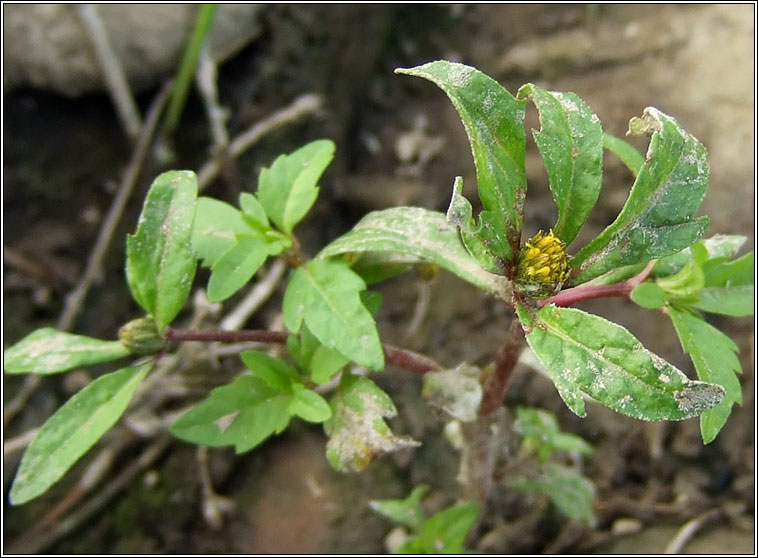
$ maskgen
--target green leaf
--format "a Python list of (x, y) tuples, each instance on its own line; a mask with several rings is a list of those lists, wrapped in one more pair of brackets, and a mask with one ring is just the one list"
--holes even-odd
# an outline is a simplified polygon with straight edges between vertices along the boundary
[(50, 327), (45, 327), (36, 330), (4, 351), (3, 366), (7, 373), (23, 373), (52, 374), (66, 371), (78, 367), (120, 359), (132, 353), (118, 341), (107, 341), (63, 332)]
[(331, 418), (332, 414), (331, 408), (324, 398), (317, 393), (307, 388), (302, 384), (293, 382), (292, 387), (294, 396), (289, 405), (288, 409), (291, 414), (299, 416), (307, 421), (315, 423), (321, 423)]
[(287, 346), (290, 354), (300, 368), (306, 371), (310, 366), (311, 361), (316, 350), (322, 346), (305, 325), (301, 325), (300, 334), (290, 334), (287, 339)]
[(453, 418), (463, 422), (470, 422), (477, 418), (482, 398), (482, 386), (480, 382), (481, 371), (473, 365), (462, 364), (454, 369), (444, 370), (425, 374), (422, 395), (429, 404), (443, 410)]
[(641, 168), (625, 205), (615, 221), (575, 255), (571, 263), (574, 270), (572, 284), (580, 284), (620, 266), (642, 263), (675, 253), (689, 246), (704, 235), (708, 226), (708, 218), (692, 219), (706, 192), (709, 170), (706, 150), (694, 137), (686, 133), (674, 119), (653, 108), (646, 108), (642, 118), (653, 132), (645, 163)]
[(314, 383), (321, 385), (327, 382), (338, 372), (348, 364), (350, 360), (337, 351), (321, 344), (315, 351), (310, 362), (311, 378)]
[(552, 230), (568, 245), (573, 241), (597, 201), (602, 183), (603, 143), (603, 132), (599, 119), (579, 97), (573, 93), (549, 92), (533, 84), (526, 84), (518, 92), (518, 99), (531, 98), (539, 112), (541, 130), (532, 132), (544, 163), (549, 179), (550, 188), (559, 211), (558, 220)]
[(561, 432), (556, 416), (548, 411), (534, 408), (517, 407), (517, 418), (514, 424), (514, 430), (523, 437), (522, 446), (526, 451), (536, 451), (540, 462), (544, 464), (554, 451), (565, 451), (588, 455), (592, 453), (592, 447), (580, 437), (569, 433)]
[(299, 382), (299, 376), (296, 370), (283, 361), (264, 352), (256, 350), (243, 351), (240, 355), (241, 359), (246, 366), (253, 372), (255, 376), (265, 381), (268, 386), (283, 393), (292, 393), (292, 387), (293, 383)]
[(250, 233), (250, 227), (245, 222), (236, 208), (225, 202), (210, 197), (199, 197), (197, 201), (191, 243), (196, 256), (203, 261), (202, 266), (210, 267), (229, 249), (237, 242), (236, 235)]
[(462, 195), (463, 181), (461, 176), (455, 178), (451, 200), (445, 217), (459, 229), (462, 242), (468, 252), (481, 267), (488, 272), (498, 274), (503, 274), (503, 265), (504, 259), (492, 252), (487, 240), (480, 235), (480, 228), (473, 217), (473, 211), (470, 201)]
[(527, 334), (527, 342), (546, 369), (568, 407), (579, 416), (586, 416), (582, 392), (619, 413), (643, 420), (679, 420), (699, 415), (719, 404), (725, 394), (720, 386), (691, 380), (675, 367), (644, 348), (634, 336), (622, 327), (597, 316), (572, 308), (563, 308), (547, 305), (535, 312), (518, 304), (517, 311)]
[(136, 302), (154, 317), (160, 332), (173, 320), (182, 308), (191, 288), (197, 263), (191, 248), (197, 191), (197, 177), (192, 171), (169, 171), (157, 177), (148, 192), (135, 235), (127, 236), (127, 255), (126, 274), (129, 287)]
[(23, 457), (10, 492), (10, 501), (15, 505), (23, 504), (39, 496), (62, 477), (115, 423), (124, 412), (136, 389), (153, 366), (151, 361), (139, 366), (127, 367), (99, 377), (72, 397), (45, 422), (27, 449)]
[(230, 384), (216, 388), (211, 393), (209, 397), (183, 415), (169, 429), (175, 436), (193, 443), (215, 447), (233, 445), (238, 453), (243, 453), (255, 447), (272, 435), (282, 432), (290, 422), (289, 405), (293, 396), (268, 386), (263, 379), (249, 375), (244, 375), (237, 378)]
[(329, 439), (326, 450), (327, 458), (334, 468), (341, 472), (357, 472), (363, 470), (377, 455), (421, 445), (410, 438), (395, 436), (383, 418), (392, 418), (397, 414), (397, 410), (388, 395), (367, 378), (345, 373), (342, 377), (338, 390), (331, 401), (332, 417), (324, 426)]
[(261, 236), (256, 236), (248, 234), (238, 234), (235, 243), (214, 262), (207, 290), (209, 300), (214, 302), (225, 300), (234, 294), (247, 284), (266, 260), (269, 255), (265, 239)]
[(483, 208), (479, 216), (478, 234), (487, 245), (491, 255), (503, 261), (513, 259), (518, 249), (523, 221), (523, 205), (526, 189), (525, 160), (525, 134), (524, 127), (525, 101), (518, 100), (494, 80), (476, 69), (462, 64), (440, 60), (410, 69), (395, 69), (396, 73), (420, 77), (433, 82), (447, 94), (460, 116), (469, 139), (476, 168), (479, 195)]
[(461, 554), (465, 552), (464, 544), (469, 532), (473, 526), (480, 511), (480, 506), (478, 502), (464, 502), (447, 508), (439, 512), (424, 522), (422, 529), (417, 538), (404, 544), (398, 549), (397, 553), (426, 554)]
[(338, 372), (351, 361), (337, 351), (321, 344), (305, 325), (301, 325), (300, 335), (289, 335), (287, 342), (288, 348), (293, 358), (301, 369), (310, 371), (311, 380), (317, 385), (321, 385), (327, 382)]
[(327, 168), (334, 156), (335, 146), (331, 140), (316, 140), (287, 155), (280, 155), (270, 168), (264, 168), (259, 175), (257, 197), (269, 218), (287, 235), (291, 235), (293, 228), (306, 214), (316, 200), (319, 190), (317, 183), (325, 169)]
[(755, 302), (753, 285), (744, 285), (743, 286), (716, 288), (705, 288), (698, 291), (697, 300), (690, 305), (693, 307), (708, 312), (738, 317), (752, 315), (754, 314), (754, 310)]
[(617, 156), (632, 173), (636, 178), (640, 169), (644, 163), (644, 158), (637, 149), (626, 141), (606, 133), (603, 133), (603, 147)]
[(283, 302), (283, 310), (285, 323), (290, 331), (298, 332), (303, 321), (321, 343), (338, 351), (358, 364), (379, 371), (384, 367), (384, 354), (373, 317), (361, 302), (360, 294), (366, 287), (362, 279), (350, 269), (345, 262), (317, 259), (309, 262), (295, 271), (287, 287)]
[(577, 472), (562, 465), (550, 463), (544, 466), (544, 473), (535, 480), (529, 480), (523, 477), (514, 479), (507, 484), (511, 487), (526, 491), (536, 491), (546, 494), (551, 500), (559, 511), (569, 518), (578, 520), (589, 526), (594, 526), (597, 521), (593, 508), (595, 489), (594, 484), (588, 479)]
[(728, 262), (724, 261), (712, 266), (708, 266), (705, 272), (704, 282), (706, 287), (730, 287), (750, 285), (754, 284), (755, 265), (754, 264), (754, 253), (750, 252), (735, 260)]
[(242, 192), (239, 197), (239, 204), (243, 214), (242, 218), (254, 229), (263, 232), (270, 229), (269, 221), (263, 206), (254, 195), (247, 192)]
[(390, 252), (363, 252), (351, 254), (349, 258), (353, 270), (363, 278), (367, 285), (374, 284), (383, 281), (401, 274), (411, 269), (414, 265), (423, 262), (418, 258), (413, 256), (401, 254), (394, 254)]
[(673, 299), (688, 299), (694, 296), (701, 290), (704, 285), (704, 274), (700, 265), (695, 259), (690, 259), (678, 272), (670, 276), (657, 279), (656, 284), (663, 289), (668, 296)]
[(636, 286), (632, 291), (630, 296), (633, 302), (644, 308), (655, 309), (665, 306), (667, 299), (665, 290), (655, 283), (646, 281)]
[(442, 213), (415, 207), (397, 207), (391, 209), (369, 213), (356, 224), (351, 231), (335, 240), (321, 251), (320, 258), (353, 252), (387, 252), (414, 256), (438, 265), (481, 289), (491, 292), (506, 300), (510, 300), (510, 282), (502, 277), (486, 272), (466, 250), (462, 244), (455, 226), (448, 221)]
[(668, 310), (683, 349), (691, 357), (699, 379), (723, 386), (725, 393), (724, 399), (717, 406), (701, 415), (700, 420), (701, 432), (704, 443), (710, 443), (722, 428), (731, 412), (733, 403), (742, 403), (741, 386), (735, 373), (743, 372), (736, 354), (739, 349), (731, 339), (693, 313), (671, 305)]
[[(704, 270), (714, 264), (718, 264), (734, 257), (742, 245), (746, 241), (746, 237), (737, 235), (717, 235), (698, 241), (694, 246), (700, 244), (706, 249), (707, 255), (707, 260), (704, 266)], [(689, 247), (677, 253), (659, 260), (656, 264), (651, 276), (657, 278), (669, 276), (677, 272), (693, 258), (692, 250)]]
[(421, 532), (425, 518), (421, 502), (422, 499), (429, 490), (429, 486), (422, 484), (415, 487), (407, 497), (403, 499), (396, 499), (374, 500), (369, 501), (369, 505), (372, 510), (394, 522), (403, 526), (415, 532)]
[(193, 30), (183, 50), (181, 59), (172, 84), (171, 97), (168, 104), (164, 126), (164, 133), (173, 137), (180, 120), (190, 88), (194, 81), (195, 73), (202, 48), (207, 41), (217, 6), (216, 4), (202, 4), (198, 9)]

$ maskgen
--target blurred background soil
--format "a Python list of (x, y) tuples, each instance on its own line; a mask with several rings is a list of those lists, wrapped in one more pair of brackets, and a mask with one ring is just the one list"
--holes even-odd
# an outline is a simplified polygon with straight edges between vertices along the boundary
[[(470, 200), (475, 198), (474, 165), (463, 128), (447, 97), (428, 81), (393, 74), (393, 70), (441, 58), (472, 64), (514, 92), (527, 81), (550, 89), (575, 92), (594, 109), (608, 133), (623, 137), (629, 119), (652, 105), (673, 116), (710, 149), (711, 183), (700, 213), (711, 216), (710, 234), (731, 233), (748, 236), (743, 253), (754, 248), (755, 182), (755, 5), (429, 5), (261, 5), (218, 16), (213, 50), (220, 64), (218, 86), (232, 137), (307, 92), (323, 96), (323, 111), (276, 130), (231, 164), (205, 193), (235, 202), (240, 190), (254, 190), (257, 171), (280, 154), (322, 136), (337, 142), (336, 160), (324, 176), (319, 201), (297, 233), (309, 254), (352, 226), (367, 211), (406, 204), (446, 210), (454, 177), (462, 174)], [(424, 442), (423, 447), (380, 458), (361, 475), (338, 475), (325, 460), (323, 431), (301, 422), (247, 455), (235, 456), (232, 450), (209, 450), (207, 458), (213, 487), (223, 499), (215, 516), (202, 492), (196, 448), (176, 440), (97, 513), (43, 548), (36, 547), (31, 526), (42, 518), (57, 526), (89, 500), (70, 505), (85, 459), (44, 497), (17, 509), (4, 504), (4, 538), (7, 549), (71, 553), (382, 553), (390, 525), (367, 509), (367, 500), (405, 496), (419, 482), (430, 484), (429, 512), (456, 500), (457, 455), (442, 435), (443, 422), (420, 399), (420, 378), (398, 369), (374, 376), (400, 409), (392, 428)], [(4, 5), (3, 342), (5, 348), (35, 328), (56, 323), (67, 293), (77, 282), (132, 150), (102, 83), (71, 6), (36, 6), (37, 12), (21, 13), (21, 6)], [(470, 546), (488, 553), (661, 553), (684, 523), (700, 517), (701, 529), (682, 551), (692, 553), (754, 553), (755, 437), (753, 319), (710, 319), (739, 344), (744, 399), (714, 443), (703, 447), (697, 422), (644, 424), (591, 404), (586, 420), (575, 417), (563, 404), (553, 386), (522, 359), (506, 401), (509, 410), (523, 404), (552, 409), (565, 429), (585, 437), (597, 448), (584, 469), (597, 485), (598, 526), (592, 530), (567, 521), (544, 501), (497, 487), (492, 507)], [(429, 284), (410, 274), (379, 285), (385, 301), (378, 317), (383, 340), (431, 355), (447, 367), (466, 361), (484, 365), (492, 360), (510, 321), (507, 310), (452, 276), (441, 273)], [(162, 81), (172, 76), (197, 7), (130, 5), (101, 11), (144, 113)], [(149, 181), (167, 167), (153, 158), (146, 166), (104, 264), (102, 279), (91, 291), (74, 331), (113, 339), (120, 325), (138, 315), (123, 282), (124, 234), (133, 230)], [(627, 326), (648, 348), (693, 375), (667, 318), (622, 301), (602, 300), (580, 306)], [(45, 379), (22, 412), (4, 427), (6, 441), (39, 424), (103, 367)], [(192, 93), (176, 135), (170, 168), (199, 169), (209, 156), (210, 134), (201, 99)], [(626, 199), (633, 177), (617, 159), (607, 156), (601, 200), (569, 252), (575, 251), (613, 220)], [(556, 213), (535, 148), (529, 145), (525, 236), (552, 226)], [(196, 398), (240, 371), (235, 359), (223, 359), (216, 369), (207, 363), (188, 372)], [(133, 426), (103, 439), (98, 449), (120, 435), (128, 438), (98, 493), (137, 458), (147, 442)], [(276, 297), (246, 324), (251, 328), (277, 325)], [(9, 490), (21, 452), (4, 453), (3, 489)], [(4, 403), (15, 397), (23, 379), (4, 376)], [(538, 126), (534, 109), (528, 110), (528, 124)]]

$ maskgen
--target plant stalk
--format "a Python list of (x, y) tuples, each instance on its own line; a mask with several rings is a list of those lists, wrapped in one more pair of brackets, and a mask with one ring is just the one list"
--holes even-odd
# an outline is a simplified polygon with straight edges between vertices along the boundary
[(563, 290), (551, 297), (537, 302), (539, 309), (548, 304), (566, 307), (585, 300), (610, 297), (619, 297), (628, 298), (635, 287), (647, 279), (651, 272), (657, 260), (653, 260), (637, 275), (619, 283), (609, 285), (587, 286), (581, 286)]
[(502, 405), (508, 383), (511, 377), (520, 353), (525, 343), (525, 337), (519, 320), (515, 317), (512, 321), (505, 341), (497, 353), (492, 374), (487, 378), (483, 387), (482, 401), (479, 410), (479, 416), (485, 418), (491, 415)]
[(461, 486), (461, 498), (467, 500), (476, 500), (485, 506), (492, 489), (498, 453), (503, 446), (507, 434), (506, 415), (502, 406), (505, 394), (520, 354), (525, 344), (525, 337), (519, 320), (514, 316), (505, 340), (497, 353), (493, 370), (484, 383), (482, 400), (477, 418), (473, 421), (462, 424), (463, 445), (458, 480)]
[[(164, 333), (164, 338), (168, 341), (184, 342), (194, 341), (230, 343), (248, 342), (249, 341), (265, 343), (285, 344), (289, 335), (288, 332), (263, 330), (239, 330), (235, 331), (221, 330), (204, 330), (176, 329), (168, 327)], [(387, 344), (382, 344), (386, 364), (420, 374), (443, 369), (439, 364), (428, 356)]]

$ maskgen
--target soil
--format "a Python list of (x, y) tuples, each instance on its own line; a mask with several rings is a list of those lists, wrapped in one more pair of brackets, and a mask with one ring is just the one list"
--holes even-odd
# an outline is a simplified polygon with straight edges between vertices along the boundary
[[(550, 89), (575, 92), (596, 111), (607, 132), (623, 137), (629, 119), (651, 104), (672, 115), (709, 148), (712, 180), (700, 213), (711, 216), (711, 232), (746, 235), (745, 253), (754, 247), (754, 5), (346, 5), (268, 5), (262, 16), (264, 35), (221, 67), (218, 83), (232, 136), (306, 91), (323, 95), (326, 109), (320, 115), (277, 130), (236, 161), (205, 193), (234, 202), (240, 190), (254, 189), (257, 170), (278, 155), (319, 137), (334, 138), (338, 155), (323, 180), (319, 202), (298, 233), (309, 254), (348, 228), (367, 211), (399, 205), (417, 205), (445, 211), (454, 177), (462, 174), (470, 200), (476, 197), (474, 167), (463, 127), (446, 97), (429, 82), (393, 74), (393, 70), (440, 58), (465, 62), (496, 78), (512, 92), (528, 81)], [(432, 487), (425, 503), (430, 513), (455, 501), (458, 456), (442, 434), (443, 420), (420, 399), (421, 378), (392, 368), (374, 378), (398, 405), (392, 429), (423, 441), (422, 447), (379, 458), (359, 475), (341, 475), (330, 468), (324, 456), (324, 431), (301, 422), (244, 456), (225, 449), (208, 451), (209, 474), (220, 499), (214, 512), (203, 495), (196, 448), (175, 440), (100, 511), (42, 549), (35, 540), (41, 516), (57, 527), (89, 500), (76, 501), (76, 483), (87, 465), (80, 463), (47, 495), (23, 507), (4, 507), (6, 550), (60, 553), (383, 553), (391, 525), (370, 511), (369, 500), (403, 497), (419, 482)], [(564, 430), (584, 436), (596, 449), (583, 466), (596, 485), (598, 525), (591, 529), (565, 519), (545, 501), (497, 485), (490, 510), (468, 544), (485, 553), (661, 553), (685, 523), (697, 518), (699, 528), (682, 552), (754, 553), (755, 437), (753, 319), (712, 319), (739, 344), (744, 398), (715, 442), (703, 447), (697, 420), (649, 424), (625, 418), (598, 405), (588, 405), (588, 417), (580, 420), (564, 406), (553, 386), (522, 358), (505, 401), (508, 410), (526, 404), (553, 410)], [(104, 93), (72, 100), (26, 88), (4, 94), (3, 232), (4, 236), (3, 344), (5, 348), (36, 327), (54, 324), (81, 272), (132, 150)], [(408, 274), (379, 285), (385, 300), (378, 317), (383, 340), (431, 355), (445, 366), (490, 363), (509, 326), (509, 312), (452, 276), (442, 273), (430, 282)], [(124, 242), (115, 240), (104, 263), (102, 280), (92, 289), (74, 331), (112, 339), (119, 326), (139, 314), (123, 282)], [(622, 300), (586, 302), (580, 307), (626, 325), (647, 347), (691, 375), (693, 371), (666, 319)], [(24, 409), (3, 431), (6, 440), (41, 424), (64, 400), (105, 367), (45, 379)], [(191, 96), (175, 140), (171, 168), (199, 168), (207, 158), (210, 135), (200, 98)], [(612, 221), (625, 201), (632, 177), (619, 161), (607, 156), (603, 194), (571, 252)], [(533, 145), (528, 155), (527, 235), (551, 227), (556, 212)], [(130, 424), (99, 444), (119, 448), (112, 471), (93, 494), (105, 489), (156, 438)], [(214, 368), (208, 361), (182, 373), (193, 382), (189, 395), (195, 399), (239, 370), (229, 357)], [(117, 231), (117, 240), (133, 229), (149, 180), (164, 168), (154, 158), (148, 165)], [(246, 324), (252, 328), (276, 325), (276, 297)], [(21, 454), (5, 455), (3, 485), (8, 490)], [(22, 378), (4, 376), (5, 403), (20, 389)], [(143, 112), (153, 99), (154, 90), (138, 98)], [(167, 410), (181, 407), (177, 396)], [(198, 289), (208, 275), (199, 273)]]

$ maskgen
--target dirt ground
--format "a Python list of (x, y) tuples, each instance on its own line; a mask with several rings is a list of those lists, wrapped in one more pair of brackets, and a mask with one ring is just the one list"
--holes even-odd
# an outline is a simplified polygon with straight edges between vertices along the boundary
[[(309, 254), (345, 230), (368, 211), (404, 204), (445, 210), (455, 176), (462, 175), (473, 200), (474, 167), (463, 127), (445, 95), (429, 82), (393, 74), (393, 70), (441, 58), (465, 62), (494, 77), (512, 92), (528, 81), (551, 89), (575, 92), (596, 111), (607, 132), (623, 137), (629, 119), (652, 105), (674, 116), (709, 148), (712, 180), (700, 213), (711, 216), (711, 233), (733, 233), (748, 236), (743, 252), (754, 248), (755, 182), (754, 5), (331, 5), (270, 5), (261, 13), (263, 34), (220, 68), (219, 88), (232, 136), (306, 92), (323, 96), (323, 112), (277, 130), (236, 161), (205, 193), (234, 202), (240, 190), (253, 189), (256, 171), (279, 154), (324, 136), (337, 143), (337, 157), (323, 180), (319, 202), (298, 233)], [(362, 475), (338, 475), (325, 460), (323, 431), (301, 422), (247, 455), (235, 456), (232, 450), (209, 450), (207, 458), (212, 484), (220, 499), (204, 497), (197, 448), (176, 440), (166, 444), (146, 426), (153, 417), (140, 417), (111, 434), (96, 448), (117, 447), (109, 473), (97, 488), (79, 498), (78, 480), (87, 466), (85, 459), (43, 498), (17, 509), (4, 504), (5, 551), (65, 553), (383, 553), (390, 525), (367, 508), (369, 499), (404, 497), (416, 483), (430, 484), (429, 512), (456, 500), (457, 455), (442, 435), (442, 421), (420, 398), (420, 378), (400, 370), (388, 370), (374, 378), (399, 406), (393, 429), (423, 441), (423, 447), (378, 459)], [(491, 507), (469, 545), (484, 553), (661, 553), (688, 521), (699, 527), (681, 551), (689, 553), (754, 553), (755, 473), (754, 320), (713, 318), (739, 344), (744, 398), (715, 442), (703, 447), (697, 420), (660, 424), (641, 423), (592, 404), (585, 419), (576, 418), (563, 404), (554, 387), (522, 359), (505, 402), (509, 409), (526, 404), (553, 410), (564, 429), (585, 437), (596, 449), (584, 467), (597, 486), (598, 525), (593, 530), (565, 520), (547, 502), (497, 486)], [(104, 93), (71, 100), (41, 91), (20, 88), (4, 96), (3, 243), (4, 252), (3, 331), (5, 347), (37, 327), (53, 324), (62, 311), (66, 294), (77, 282), (132, 150)], [(383, 340), (431, 355), (444, 365), (490, 362), (508, 328), (508, 310), (444, 272), (430, 283), (406, 275), (378, 286), (385, 299), (378, 318)], [(121, 324), (138, 315), (123, 282), (124, 235), (133, 229), (148, 183), (163, 167), (154, 159), (148, 163), (104, 263), (103, 278), (90, 293), (74, 330), (89, 335), (112, 339)], [(580, 306), (627, 326), (648, 348), (692, 374), (694, 370), (664, 317), (612, 299)], [(37, 426), (92, 375), (108, 369), (97, 369), (44, 380), (22, 412), (4, 428), (6, 441)], [(208, 157), (210, 138), (202, 101), (191, 96), (174, 144), (174, 168), (198, 169)], [(621, 163), (607, 156), (602, 197), (570, 253), (612, 221), (625, 201), (632, 179)], [(551, 226), (556, 212), (533, 145), (527, 159), (526, 235)], [(182, 373), (192, 381), (187, 397), (198, 397), (239, 370), (229, 357), (215, 369), (207, 362)], [(115, 483), (157, 441), (157, 456), (93, 514), (67, 527), (67, 522)], [(251, 327), (277, 327), (276, 297), (247, 323)], [(19, 451), (5, 453), (3, 479), (6, 493), (21, 455)], [(7, 405), (23, 382), (5, 375), (3, 400)], [(137, 100), (144, 111), (157, 91), (148, 91)], [(40, 534), (62, 531), (41, 546)]]

